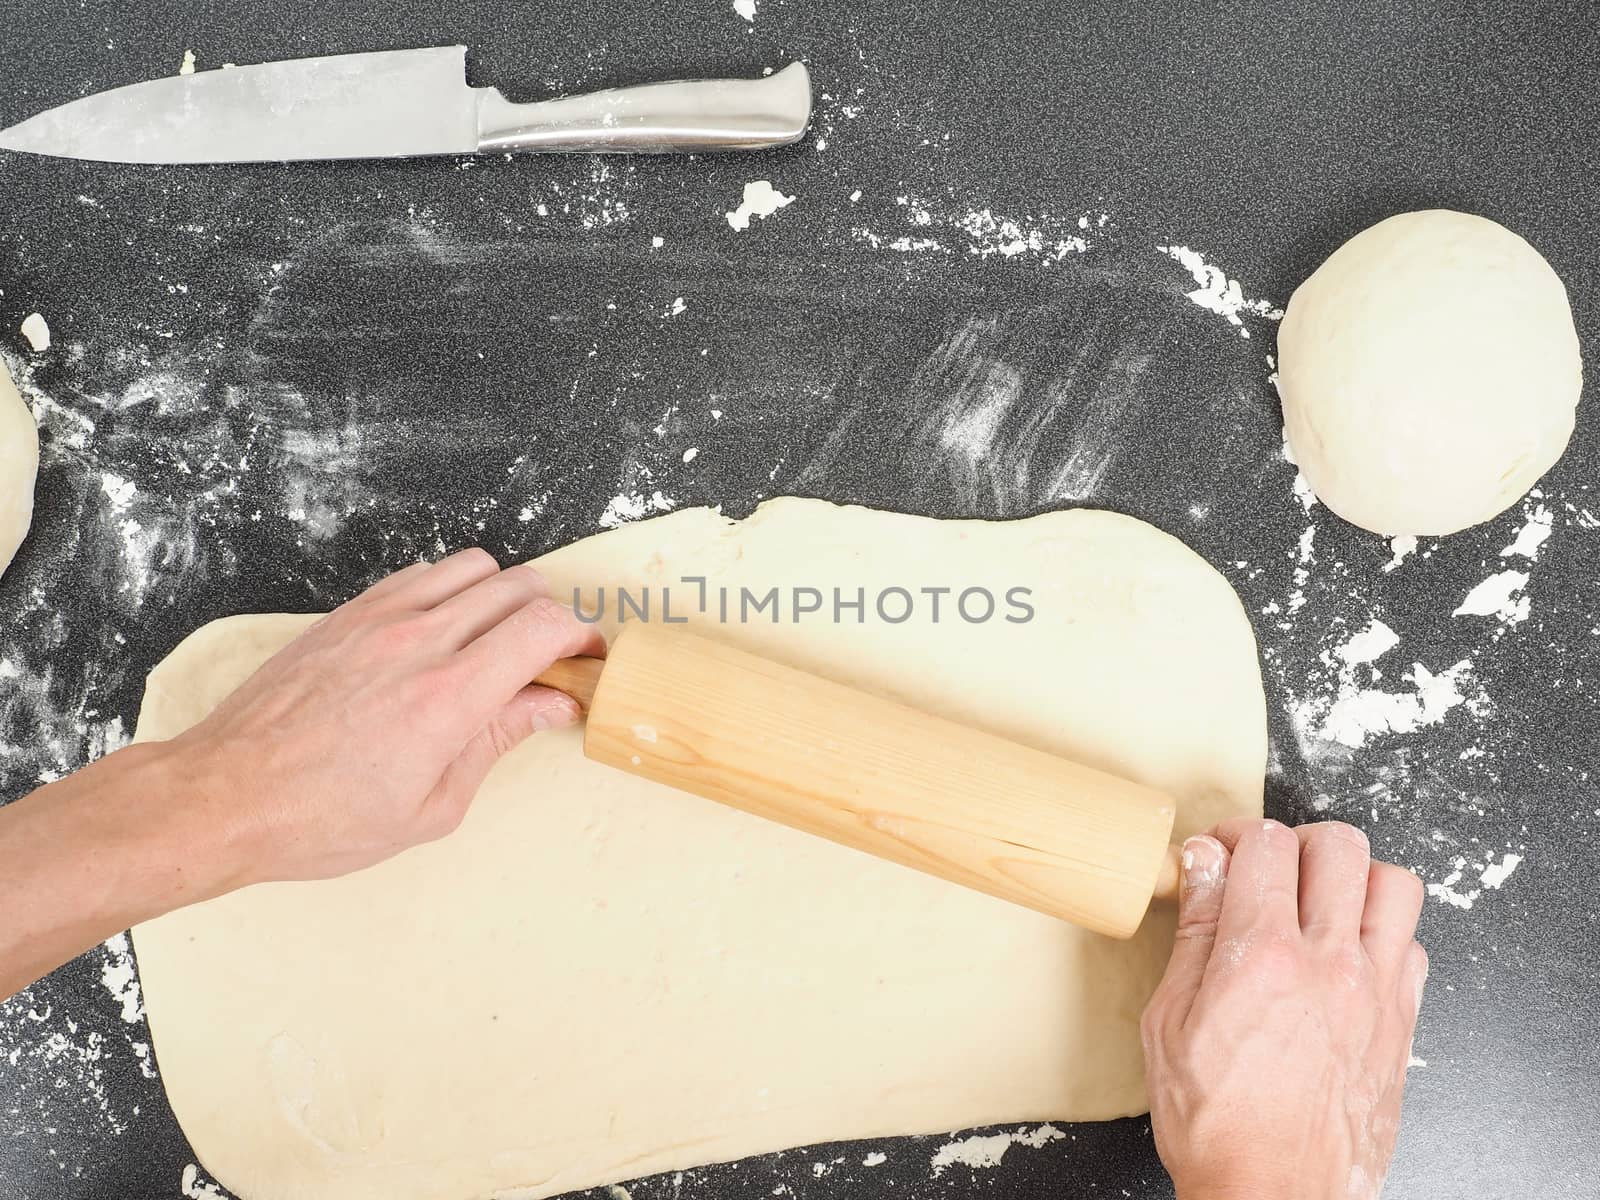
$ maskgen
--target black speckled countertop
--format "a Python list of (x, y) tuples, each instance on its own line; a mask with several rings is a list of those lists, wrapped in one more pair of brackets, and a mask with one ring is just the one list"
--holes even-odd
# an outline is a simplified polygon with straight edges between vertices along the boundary
[[(1272, 386), (1273, 310), (1342, 239), (1393, 211), (1447, 205), (1499, 219), (1533, 241), (1568, 283), (1588, 361), (1595, 362), (1600, 30), (1590, 3), (1361, 0), (1342, 5), (1082, 0), (991, 5), (761, 0), (748, 21), (727, 2), (514, 4), (172, 5), (84, 0), (71, 5), (10, 5), (0, 81), (0, 126), (89, 91), (174, 72), (191, 47), (201, 67), (322, 53), (465, 42), (473, 80), (522, 98), (678, 75), (747, 74), (802, 57), (819, 91), (814, 136), (781, 153), (696, 160), (549, 158), (154, 170), (0, 155), (0, 351), (42, 423), (44, 455), (34, 533), (0, 585), (0, 798), (15, 798), (125, 740), (147, 671), (187, 632), (224, 613), (329, 607), (399, 563), (476, 541), (511, 561), (668, 506), (715, 504), (740, 515), (771, 494), (802, 494), (944, 516), (1012, 516), (1078, 503), (1121, 510), (1180, 536), (1229, 576), (1256, 622), (1273, 729), (1268, 809), (1284, 819), (1349, 818), (1432, 886), (1422, 928), (1434, 968), (1389, 1196), (1428, 1200), (1593, 1197), (1600, 1163), (1597, 905), (1600, 439), (1589, 399), (1570, 450), (1532, 497), (1492, 523), (1404, 555), (1297, 497)], [(125, 950), (115, 940), (0, 1007), (0, 1195), (135, 1200), (213, 1196), (164, 1102)], [(1168, 1197), (1145, 1121), (1122, 1121), (1000, 1150), (935, 1138), (804, 1150), (629, 1185), (633, 1197)], [(795, 202), (741, 233), (724, 220), (750, 180), (768, 179)], [(1508, 570), (1527, 575), (1501, 614), (1453, 616), (1475, 585)], [(1348, 663), (1351, 640), (1379, 622), (1398, 640), (1376, 663)], [(56, 344), (34, 355), (15, 331), (33, 310), (48, 318)]]

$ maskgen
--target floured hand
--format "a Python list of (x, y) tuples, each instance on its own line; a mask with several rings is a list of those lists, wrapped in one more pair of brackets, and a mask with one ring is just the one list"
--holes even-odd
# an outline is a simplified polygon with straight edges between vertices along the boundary
[(1181, 1200), (1269, 1200), (1372, 1200), (1379, 1194), (1396, 1139), (1412, 1038), (1427, 972), (1427, 955), (1413, 938), (1424, 892), (1415, 875), (1370, 858), (1366, 836), (1346, 824), (1319, 824), (1292, 830), (1276, 822), (1237, 821), (1186, 842), (1177, 944), (1165, 977), (1144, 1014), (1143, 1029), (1155, 1140)]

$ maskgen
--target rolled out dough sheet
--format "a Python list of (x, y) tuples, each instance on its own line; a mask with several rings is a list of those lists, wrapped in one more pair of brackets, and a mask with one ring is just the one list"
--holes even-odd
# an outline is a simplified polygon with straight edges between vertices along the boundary
[[(1172, 914), (1156, 910), (1133, 941), (1118, 943), (706, 801), (599, 768), (583, 760), (576, 730), (538, 736), (499, 765), (458, 834), (341, 881), (258, 886), (136, 928), (135, 943), (160, 1072), (174, 1111), (205, 1168), (247, 1200), (452, 1200), (494, 1196), (537, 1197), (814, 1142), (948, 1131), (988, 1123), (1107, 1119), (1145, 1110), (1137, 1020), (1170, 951)], [(941, 521), (785, 499), (740, 522), (692, 509), (590, 538), (539, 560), (561, 597), (583, 584), (585, 612), (595, 612), (598, 587), (671, 588), (674, 616), (691, 611), (703, 575), (714, 625), (719, 589), (866, 589), (868, 618), (767, 617), (710, 631), (775, 657), (1168, 789), (1180, 799), (1180, 836), (1232, 815), (1260, 814), (1266, 750), (1264, 704), (1252, 632), (1230, 585), (1181, 543), (1129, 517), (1079, 510), (1001, 524)], [(309, 618), (259, 615), (216, 622), (190, 637), (150, 676), (139, 736), (163, 739), (196, 722)], [(965, 622), (949, 605), (893, 626), (871, 612), (884, 587), (1031, 588), (1032, 622)]]

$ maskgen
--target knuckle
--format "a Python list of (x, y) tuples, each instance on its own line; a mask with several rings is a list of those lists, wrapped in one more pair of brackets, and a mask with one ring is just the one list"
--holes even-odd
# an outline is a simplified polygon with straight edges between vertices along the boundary
[(459, 828), (465, 818), (466, 806), (458, 803), (442, 802), (433, 806), (428, 813), (425, 832), (428, 840), (435, 841), (449, 836)]
[(525, 609), (531, 620), (553, 627), (560, 627), (572, 619), (571, 611), (550, 596), (542, 595), (531, 599)]
[(497, 759), (504, 757), (516, 748), (524, 739), (524, 735), (510, 728), (501, 720), (490, 721), (486, 729), (491, 754)]
[(564, 648), (583, 643), (589, 636), (589, 628), (578, 621), (572, 610), (549, 596), (539, 596), (532, 600), (524, 610), (529, 629), (534, 636), (551, 641), (554, 645)]
[(1200, 940), (1213, 939), (1217, 932), (1219, 912), (1213, 909), (1199, 912), (1196, 907), (1192, 905), (1180, 912), (1176, 933), (1177, 940)]
[(452, 707), (458, 700), (462, 691), (469, 684), (469, 671), (458, 657), (437, 663), (418, 673), (414, 678), (415, 694), (420, 703), (426, 706)]
[(1265, 841), (1283, 847), (1293, 844), (1298, 849), (1298, 838), (1293, 829), (1286, 825), (1274, 819), (1269, 818), (1261, 821), (1256, 831), (1257, 835)]
[(1293, 976), (1299, 966), (1300, 950), (1297, 940), (1285, 934), (1275, 932), (1251, 938), (1241, 949), (1244, 959), (1254, 973), (1269, 980), (1287, 980)]
[(1159, 990), (1146, 1006), (1141, 1015), (1139, 1025), (1141, 1039), (1147, 1054), (1159, 1041), (1164, 1028), (1163, 995)]
[(411, 654), (437, 637), (434, 625), (424, 614), (411, 614), (393, 620), (376, 627), (375, 638), (381, 652), (393, 654)]
[(1372, 974), (1371, 962), (1365, 950), (1358, 941), (1338, 944), (1331, 949), (1327, 962), (1337, 978), (1350, 987), (1357, 987), (1369, 981)]

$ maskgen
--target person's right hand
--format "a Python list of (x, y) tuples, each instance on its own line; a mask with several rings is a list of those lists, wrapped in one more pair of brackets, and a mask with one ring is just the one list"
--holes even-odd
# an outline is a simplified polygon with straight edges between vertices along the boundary
[(1380, 1193), (1396, 1138), (1412, 1038), (1427, 973), (1427, 956), (1413, 937), (1424, 893), (1420, 881), (1406, 870), (1370, 859), (1366, 835), (1345, 824), (1318, 824), (1294, 830), (1273, 821), (1235, 821), (1185, 843), (1177, 943), (1165, 977), (1144, 1014), (1143, 1031), (1155, 1140), (1181, 1200), (1372, 1200)]
[(580, 711), (567, 695), (530, 682), (560, 657), (605, 654), (603, 636), (551, 597), (543, 578), (529, 566), (501, 570), (489, 554), (471, 549), (434, 564), (416, 564), (391, 576), (314, 625), (270, 660), (205, 720), (161, 747), (192, 803), (205, 807), (204, 824), (227, 824), (230, 844), (245, 848), (237, 883), (330, 877), (359, 869), (455, 829), (495, 760), (532, 733), (576, 721)]

